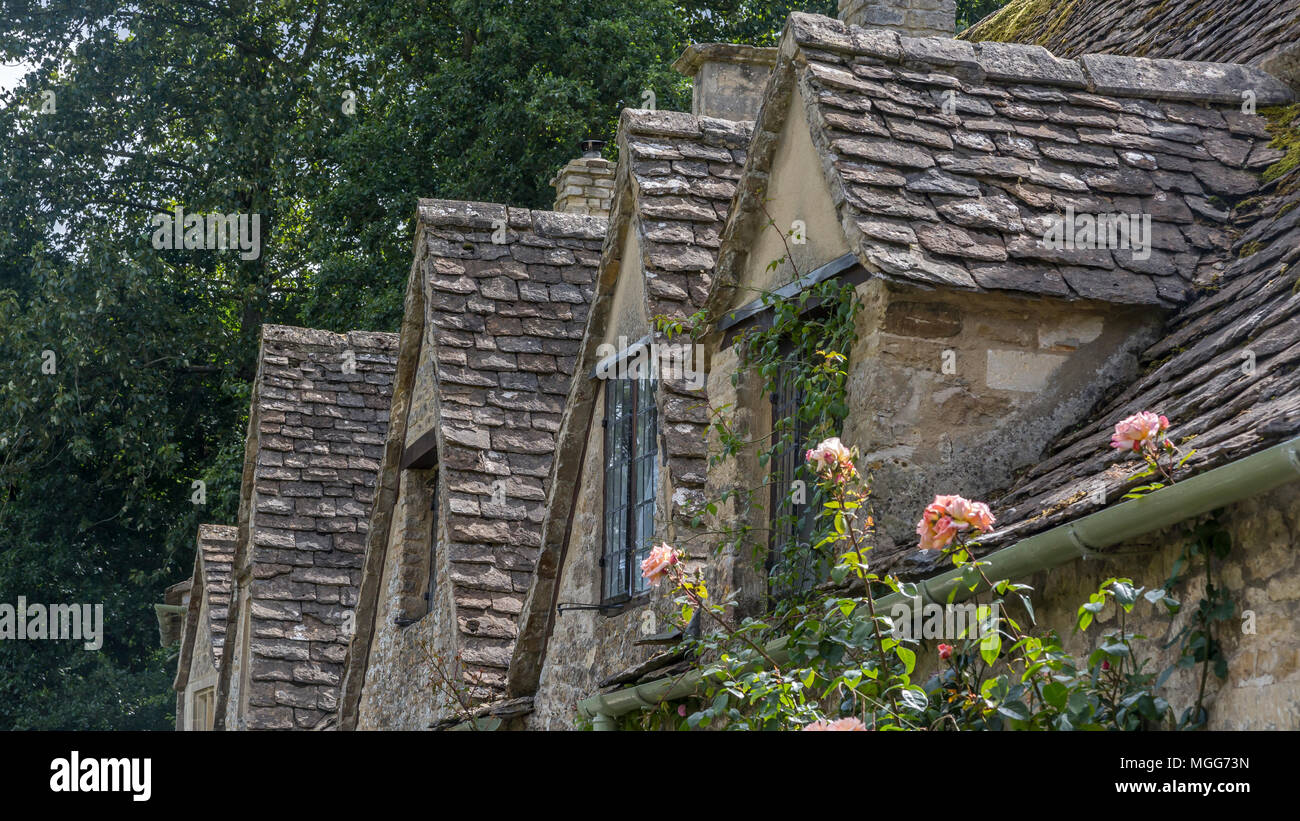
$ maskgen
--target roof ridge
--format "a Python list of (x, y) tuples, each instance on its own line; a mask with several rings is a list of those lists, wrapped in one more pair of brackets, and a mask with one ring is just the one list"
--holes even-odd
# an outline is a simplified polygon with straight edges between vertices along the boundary
[[(396, 349), (399, 334), (390, 332), (355, 330), (337, 332), (321, 329), (271, 323), (264, 323), (262, 327), (262, 343), (273, 342), (301, 347), (337, 347), (341, 346), (367, 348), (381, 350)], [(265, 349), (263, 345), (263, 357)]]
[(1111, 96), (1240, 104), (1246, 91), (1254, 93), (1256, 105), (1282, 104), (1295, 98), (1290, 87), (1261, 69), (1245, 64), (1179, 60), (1087, 53), (1076, 59), (1055, 57), (1044, 46), (990, 41), (973, 42), (939, 37), (911, 38), (885, 29), (864, 29), (835, 19), (794, 11), (788, 21), (789, 35), (798, 46), (869, 57), (912, 67), (939, 67), (962, 72), (979, 81), (986, 79), (1058, 86), (1068, 85)]

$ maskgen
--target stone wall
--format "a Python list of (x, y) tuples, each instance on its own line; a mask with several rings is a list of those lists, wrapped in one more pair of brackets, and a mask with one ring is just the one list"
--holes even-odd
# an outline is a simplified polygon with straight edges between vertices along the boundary
[[(357, 729), (424, 729), (445, 715), (442, 694), (429, 683), (435, 671), (425, 653), (452, 660), (457, 649), (455, 612), (451, 585), (437, 585), (433, 602), (426, 604), (418, 595), (426, 587), (429, 550), (428, 524), (430, 471), (403, 470), (393, 516), (375, 620), (376, 627), (370, 647), (370, 658), (358, 707)], [(428, 612), (416, 614), (402, 604), (416, 599)], [(439, 557), (438, 576), (447, 578), (447, 565), (445, 550)], [(414, 623), (400, 628), (396, 619), (413, 619)], [(446, 543), (445, 524), (439, 540)]]
[[(534, 702), (534, 711), (527, 719), (528, 729), (571, 729), (576, 719), (576, 702), (598, 691), (606, 679), (631, 668), (663, 650), (659, 647), (634, 645), (637, 640), (668, 628), (666, 590), (652, 590), (650, 595), (636, 599), (618, 611), (570, 610), (556, 616)], [(592, 604), (601, 602), (602, 570), (599, 564), (602, 548), (604, 428), (597, 422), (589, 430), (581, 481), (576, 493), (571, 533), (556, 602)], [(655, 518), (657, 530), (665, 527), (668, 500), (664, 498), (667, 484), (661, 477)], [(604, 407), (598, 397), (597, 409)], [(704, 558), (697, 551), (696, 560)]]
[(673, 65), (674, 69), (693, 79), (691, 114), (735, 121), (749, 121), (754, 119), (762, 102), (764, 89), (776, 58), (776, 49), (728, 43), (691, 44)]
[(1109, 387), (1132, 380), (1138, 369), (1137, 355), (1159, 334), (1159, 315), (1147, 309), (990, 294), (959, 294), (891, 286), (874, 279), (856, 287), (863, 304), (857, 319), (857, 340), (849, 356), (848, 413), (842, 440), (862, 452), (862, 469), (872, 477), (882, 552), (915, 543), (914, 527), (920, 511), (934, 495), (954, 493), (980, 499), (1009, 484), (1016, 470), (1037, 461), (1054, 437), (1088, 413)]
[(906, 36), (921, 37), (951, 37), (955, 34), (956, 18), (956, 0), (839, 0), (839, 18), (847, 23), (867, 28), (881, 28), (892, 29)]
[[(203, 728), (194, 726), (198, 718), (194, 713), (196, 694), (208, 688), (214, 688), (218, 678), (218, 671), (213, 663), (212, 644), (209, 631), (204, 628), (196, 632), (193, 655), (190, 660), (187, 683), (179, 693), (176, 729), (184, 731)], [(200, 605), (199, 616), (201, 622), (207, 622), (211, 610), (208, 603), (205, 599)]]

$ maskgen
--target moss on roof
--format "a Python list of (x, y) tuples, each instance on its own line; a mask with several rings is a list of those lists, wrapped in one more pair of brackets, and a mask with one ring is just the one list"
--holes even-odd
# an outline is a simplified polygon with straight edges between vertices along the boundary
[(1045, 44), (1054, 32), (1064, 26), (1074, 11), (1079, 0), (1068, 0), (1057, 7), (1057, 0), (1013, 0), (999, 11), (985, 18), (959, 35), (958, 40), (1015, 42)]
[[(1259, 112), (1267, 121), (1268, 130), (1274, 136), (1268, 147), (1284, 151), (1286, 155), (1270, 166), (1263, 172), (1262, 177), (1265, 182), (1270, 182), (1281, 178), (1300, 166), (1300, 102), (1289, 106), (1280, 106), (1261, 108)], [(1284, 188), (1289, 191), (1300, 185), (1300, 176)]]

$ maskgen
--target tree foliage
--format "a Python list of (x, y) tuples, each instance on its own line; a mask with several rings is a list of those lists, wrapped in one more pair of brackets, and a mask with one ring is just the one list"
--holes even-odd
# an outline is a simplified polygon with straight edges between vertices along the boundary
[[(32, 67), (18, 88), (0, 92), (0, 481), (0, 602), (104, 603), (106, 643), (94, 654), (74, 642), (0, 641), (0, 728), (163, 728), (168, 724), (174, 659), (158, 649), (153, 604), (191, 569), (197, 523), (235, 521), (244, 428), (260, 325), (273, 322), (346, 330), (394, 330), (399, 322), (415, 202), (421, 196), (550, 206), (549, 179), (587, 136), (612, 139), (619, 111), (654, 91), (660, 108), (686, 107), (690, 84), (669, 67), (688, 42), (726, 40), (771, 45), (791, 9), (834, 14), (835, 0), (807, 3), (790, 0), (532, 0), (526, 3), (408, 0), (366, 4), (305, 0), (160, 0), (156, 2), (0, 0), (0, 61)], [(155, 250), (150, 217), (178, 206), (190, 213), (259, 214), (261, 254), (248, 260), (232, 251)], [(190, 502), (195, 480), (206, 481), (206, 505)]]

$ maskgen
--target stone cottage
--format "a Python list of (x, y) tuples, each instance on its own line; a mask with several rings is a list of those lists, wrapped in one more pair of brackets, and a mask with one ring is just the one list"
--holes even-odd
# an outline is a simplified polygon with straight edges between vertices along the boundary
[(365, 543), (396, 368), (396, 334), (360, 332), (344, 334), (267, 324), (263, 331), (249, 417), (237, 527), (201, 526), (176, 679), (178, 729), (310, 729), (331, 727), (335, 720), (345, 654), (353, 629)]
[[(652, 541), (672, 541), (742, 616), (769, 606), (782, 541), (805, 515), (787, 491), (806, 441), (797, 433), (770, 462), (749, 451), (723, 461), (712, 421), (725, 420), (742, 440), (764, 443), (805, 396), (783, 382), (774, 390), (747, 368), (743, 335), (771, 325), (778, 306), (801, 305), (810, 320), (825, 306), (800, 298), (827, 284), (847, 285), (857, 306), (841, 435), (873, 481), (877, 568), (917, 582), (936, 601), (954, 584), (935, 556), (918, 550), (914, 522), (936, 493), (988, 500), (999, 526), (980, 546), (1000, 574), (1033, 584), (1039, 626), (1069, 634), (1077, 605), (1109, 575), (1162, 584), (1188, 542), (1188, 525), (1215, 510), (1234, 547), (1215, 571), (1254, 630), (1221, 635), (1229, 676), (1211, 687), (1211, 728), (1299, 728), (1300, 542), (1300, 170), (1273, 137), (1297, 130), (1296, 100), (1300, 7), (1291, 0), (1081, 0), (1067, 5), (1018, 0), (957, 38), (951, 0), (842, 0), (839, 20), (793, 13), (776, 48), (696, 44), (676, 64), (695, 84), (691, 112), (623, 111), (613, 164), (590, 145), (557, 175), (554, 212), (483, 203), (421, 200), (401, 334), (371, 348), (377, 383), (375, 427), (349, 428), (370, 482), (325, 522), (313, 504), (342, 489), (344, 465), (316, 465), (291, 403), (314, 402), (329, 353), (298, 370), (289, 329), (268, 330), (250, 434), (226, 647), (217, 667), (215, 726), (339, 727), (345, 729), (465, 728), (512, 729), (611, 728), (621, 715), (691, 695), (680, 639), (703, 625), (674, 626), (666, 593), (642, 584), (637, 565)], [(1108, 447), (1111, 426), (1140, 409), (1167, 415), (1174, 440), (1191, 454), (1169, 487), (1136, 501), (1123, 498), (1140, 480), (1132, 460)], [(189, 700), (210, 674), (190, 651), (177, 687)], [(753, 534), (757, 555), (718, 547), (717, 532), (739, 528)], [(1176, 634), (1189, 615), (1139, 625), (1157, 640)], [(1167, 681), (1170, 701), (1185, 701), (1195, 682), (1185, 670)], [(195, 572), (186, 612), (212, 597)], [(1205, 594), (1203, 581), (1177, 588), (1185, 602)], [(760, 504), (739, 505), (737, 491), (758, 487)], [(1092, 634), (1069, 639), (1082, 652)]]
[[(957, 493), (991, 502), (1001, 528), (982, 544), (1001, 572), (1027, 577), (1037, 590), (1039, 623), (1068, 634), (1078, 602), (1106, 576), (1125, 575), (1159, 586), (1187, 543), (1187, 523), (1217, 508), (1236, 548), (1220, 572), (1258, 632), (1222, 637), (1231, 674), (1212, 696), (1211, 727), (1298, 728), (1300, 647), (1290, 629), (1297, 615), (1300, 402), (1297, 273), (1300, 187), (1259, 110), (1294, 101), (1297, 12), (1290, 5), (1248, 49), (1236, 31), (1224, 29), (1221, 53), (1207, 48), (1207, 25), (1156, 35), (1141, 26), (1098, 40), (1107, 52), (1057, 56), (1038, 45), (927, 36), (934, 20), (912, 27), (907, 8), (850, 1), (839, 20), (792, 14), (764, 90), (713, 268), (698, 275), (708, 286), (706, 352), (708, 406), (726, 411), (753, 441), (770, 435), (779, 405), (799, 398), (769, 395), (744, 367), (734, 339), (772, 311), (762, 292), (788, 300), (828, 279), (851, 284), (860, 305), (848, 360), (849, 400), (841, 433), (872, 477), (878, 525), (877, 567), (923, 583), (937, 597), (953, 585), (933, 555), (916, 550), (915, 521), (935, 493)], [(570, 396), (543, 536), (543, 556), (525, 612), (507, 695), (533, 698), (532, 714), (512, 726), (563, 727), (582, 719), (607, 728), (615, 716), (676, 697), (674, 637), (657, 626), (655, 597), (626, 602), (616, 611), (565, 611), (565, 601), (598, 604), (609, 501), (592, 481), (608, 471), (611, 448), (592, 416), (586, 354)], [(1166, 414), (1190, 459), (1175, 472), (1176, 484), (1143, 500), (1122, 498), (1140, 480), (1133, 464), (1107, 446), (1114, 422), (1141, 409)], [(764, 597), (763, 570), (726, 555), (709, 559), (707, 545), (679, 544), (744, 605)], [(1055, 246), (1046, 239), (1077, 214), (1137, 218), (1129, 243)], [(702, 501), (775, 473), (772, 467), (745, 461), (709, 470)], [(720, 509), (709, 526), (767, 528), (780, 503)], [(1128, 3), (1080, 3), (1086, 20), (1129, 20)], [(589, 352), (618, 325), (596, 307), (585, 344)], [(682, 540), (662, 499), (659, 518), (644, 536)], [(1015, 3), (1000, 16), (1043, 18), (1042, 4)], [(1172, 636), (1188, 617), (1143, 625), (1155, 636)], [(1167, 683), (1172, 700), (1195, 688), (1181, 672)], [(994, 18), (969, 33), (1014, 33)], [(589, 450), (569, 469), (570, 436)], [(562, 498), (569, 476), (592, 489)], [(1192, 581), (1179, 591), (1185, 600), (1203, 593)], [(1186, 58), (1253, 60), (1260, 64), (1200, 62)], [(1125, 51), (1170, 55), (1158, 60), (1123, 55)]]
[(557, 447), (554, 489), (548, 501), (542, 551), (510, 671), (510, 695), (535, 698), (528, 727), (547, 728), (565, 724), (574, 701), (610, 672), (592, 661), (608, 659), (625, 667), (655, 655), (666, 611), (645, 608), (651, 594), (638, 569), (655, 538), (669, 538), (707, 565), (709, 544), (691, 523), (702, 507), (708, 469), (704, 433), (708, 422), (702, 348), (664, 332), (664, 321), (683, 321), (704, 307), (727, 215), (750, 143), (753, 122), (719, 117), (754, 110), (776, 51), (714, 43), (691, 48), (676, 66), (696, 79), (692, 113), (625, 110), (620, 121), (615, 196), (592, 311)]

